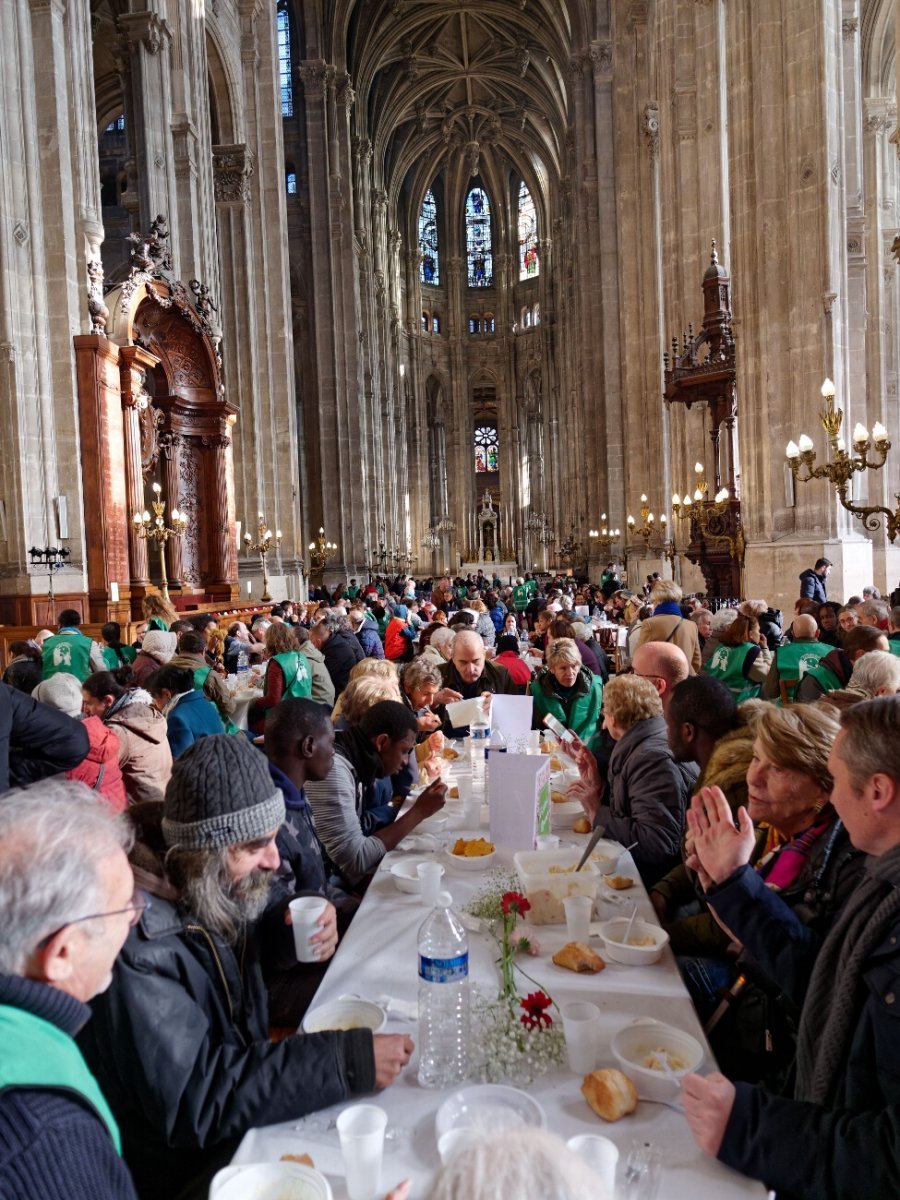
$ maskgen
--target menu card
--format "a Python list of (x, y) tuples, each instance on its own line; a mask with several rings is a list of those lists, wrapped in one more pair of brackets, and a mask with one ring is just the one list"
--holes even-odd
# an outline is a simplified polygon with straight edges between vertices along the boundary
[(488, 793), (491, 841), (504, 848), (519, 850), (533, 850), (536, 845), (536, 835), (550, 832), (550, 756), (506, 753), (490, 755)]

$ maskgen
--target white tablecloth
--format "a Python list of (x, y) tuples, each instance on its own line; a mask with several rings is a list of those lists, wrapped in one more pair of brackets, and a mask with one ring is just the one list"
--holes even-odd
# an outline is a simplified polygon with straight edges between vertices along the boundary
[[(665, 1164), (658, 1200), (737, 1200), (742, 1197), (765, 1197), (765, 1189), (702, 1155), (695, 1145), (682, 1114), (656, 1103), (640, 1102), (634, 1115), (608, 1125), (594, 1115), (580, 1093), (581, 1076), (564, 1067), (537, 1080), (527, 1089), (544, 1107), (549, 1128), (565, 1139), (580, 1133), (600, 1133), (618, 1144), (623, 1161), (633, 1141), (647, 1141), (659, 1150)], [(417, 931), (427, 914), (418, 897), (400, 893), (384, 866), (376, 875), (310, 1007), (353, 993), (375, 1000), (386, 993), (408, 1002), (417, 997)], [(680, 1027), (707, 1044), (670, 951), (654, 966), (634, 968), (610, 963), (598, 976), (578, 976), (551, 963), (550, 957), (566, 941), (564, 925), (538, 927), (541, 956), (523, 958), (523, 968), (549, 992), (558, 1005), (573, 999), (590, 999), (602, 1009), (604, 1041), (637, 1017), (651, 1016)], [(440, 1165), (434, 1133), (434, 1114), (450, 1091), (425, 1090), (417, 1084), (417, 1055), (400, 1078), (375, 1101), (389, 1113), (389, 1123), (382, 1177), (385, 1192), (404, 1177), (413, 1179), (413, 1197), (423, 1200), (430, 1194), (430, 1182)], [(337, 1200), (347, 1196), (334, 1120), (345, 1105), (341, 1104), (299, 1121), (251, 1130), (241, 1142), (234, 1163), (271, 1161), (286, 1153), (309, 1153), (318, 1168), (328, 1176)], [(496, 944), (485, 934), (469, 933), (470, 977), (487, 991), (497, 987)], [(485, 875), (447, 866), (443, 883), (459, 909), (483, 884)], [(638, 915), (656, 921), (645, 890), (639, 885), (624, 894), (638, 902)], [(384, 1031), (418, 1034), (414, 1023), (391, 1019)], [(630, 906), (600, 905), (601, 918), (630, 913)], [(610, 1051), (603, 1055), (600, 1066), (617, 1066)], [(626, 855), (621, 868), (638, 878)], [(497, 858), (511, 864), (512, 854), (500, 853)], [(446, 804), (454, 826), (454, 800)], [(428, 857), (420, 853), (407, 855), (415, 861)], [(520, 992), (532, 987), (520, 978)], [(602, 954), (602, 943), (594, 938), (594, 945)], [(585, 843), (573, 834), (568, 841)], [(396, 860), (397, 851), (385, 863)]]

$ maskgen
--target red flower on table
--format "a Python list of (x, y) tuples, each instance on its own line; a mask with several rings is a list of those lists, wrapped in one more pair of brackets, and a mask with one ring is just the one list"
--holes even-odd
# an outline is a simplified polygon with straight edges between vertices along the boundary
[(523, 894), (512, 892), (507, 892), (501, 898), (501, 907), (503, 915), (509, 915), (511, 912), (521, 917), (530, 910), (531, 906)]
[(520, 1001), (521, 1007), (526, 1011), (520, 1016), (520, 1020), (527, 1029), (532, 1030), (536, 1028), (540, 1030), (545, 1024), (548, 1028), (553, 1024), (552, 1019), (546, 1010), (551, 1006), (552, 1002), (551, 998), (541, 991), (530, 994)]

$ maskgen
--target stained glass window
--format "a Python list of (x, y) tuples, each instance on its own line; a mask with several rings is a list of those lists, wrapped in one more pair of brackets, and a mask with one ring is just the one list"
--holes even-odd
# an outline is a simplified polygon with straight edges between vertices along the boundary
[(296, 172), (292, 169), (286, 170), (286, 190), (288, 195), (297, 195), (297, 179)]
[(523, 181), (520, 185), (518, 201), (518, 236), (520, 281), (539, 275), (539, 264), (536, 209), (529, 190)]
[(277, 37), (279, 64), (279, 75), (281, 106), (282, 117), (290, 117), (294, 116), (290, 39), (290, 26), (288, 13), (283, 1), (280, 0), (277, 15)]
[(499, 448), (496, 427), (483, 425), (476, 428), (474, 435), (475, 465), (476, 473), (484, 473), (495, 472), (499, 470)]
[(122, 132), (125, 128), (125, 117), (123, 113), (113, 121), (109, 123), (105, 130), (106, 133), (115, 132)]
[(470, 334), (476, 334), (481, 332), (481, 320), (477, 317), (469, 317), (469, 330)]
[(434, 313), (432, 316), (432, 330), (435, 334), (440, 332), (440, 319), (438, 314)]
[(419, 242), (419, 252), (421, 256), (420, 273), (421, 282), (433, 285), (439, 284), (439, 263), (437, 217), (437, 209), (433, 191), (429, 187), (424, 196), (420, 213), (418, 230)]
[(471, 188), (466, 200), (465, 210), (468, 287), (492, 287), (493, 279), (490, 202), (486, 192), (479, 186)]

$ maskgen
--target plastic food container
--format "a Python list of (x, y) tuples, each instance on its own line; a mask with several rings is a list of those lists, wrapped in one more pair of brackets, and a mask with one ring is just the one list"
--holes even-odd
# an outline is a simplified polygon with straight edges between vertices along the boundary
[(564, 899), (569, 896), (580, 895), (595, 899), (601, 873), (593, 862), (588, 861), (579, 873), (574, 871), (582, 852), (577, 848), (552, 851), (519, 851), (514, 856), (514, 864), (525, 895), (531, 906), (527, 919), (533, 924), (565, 924)]

